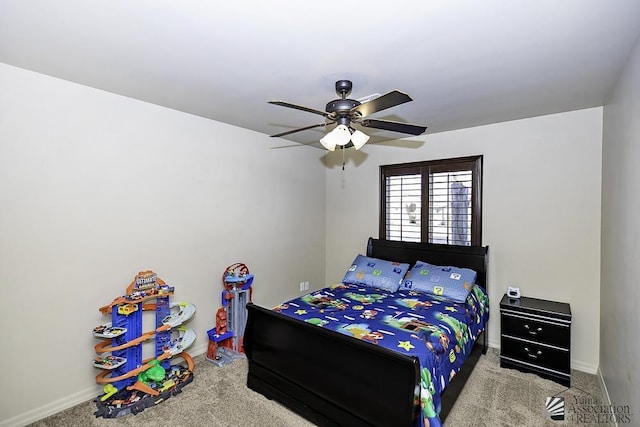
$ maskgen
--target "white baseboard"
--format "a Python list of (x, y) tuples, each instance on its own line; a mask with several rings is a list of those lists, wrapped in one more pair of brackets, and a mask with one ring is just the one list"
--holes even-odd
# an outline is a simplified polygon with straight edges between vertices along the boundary
[[(82, 403), (95, 399), (101, 392), (100, 386), (92, 386), (86, 389), (60, 399), (54, 401), (19, 415), (6, 420), (0, 421), (0, 427), (22, 427)], [(206, 352), (208, 347), (208, 342), (189, 349), (188, 353), (192, 356), (197, 356)]]
[[(597, 369), (597, 373), (596, 375), (601, 389), (601, 393), (604, 401), (603, 403), (606, 405), (610, 406), (611, 404), (611, 400), (606, 384), (599, 366)], [(614, 427), (618, 427), (618, 424), (616, 420), (614, 420)]]
[(598, 371), (598, 366), (578, 360), (572, 359), (571, 362), (571, 368), (577, 370), (588, 373), (594, 375), (596, 375)]
[(42, 419), (74, 406), (95, 398), (100, 392), (100, 387), (93, 386), (84, 390), (54, 401), (14, 417), (0, 422), (0, 427), (19, 427), (24, 426)]
[(194, 357), (198, 356), (207, 352), (208, 346), (208, 341), (204, 343), (202, 343), (189, 349), (188, 352), (192, 357)]

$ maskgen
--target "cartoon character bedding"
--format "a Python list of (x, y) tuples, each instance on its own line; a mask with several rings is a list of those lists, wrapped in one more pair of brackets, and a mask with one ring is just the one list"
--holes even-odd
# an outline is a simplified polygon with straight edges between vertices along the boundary
[(436, 266), (418, 261), (410, 271), (408, 265), (358, 255), (341, 283), (311, 293), (284, 303), (274, 309), (280, 313), (378, 345), (419, 358), (421, 375), (420, 403), (423, 415), (415, 423), (420, 426), (442, 426), (438, 416), (440, 409), (440, 395), (462, 366), (477, 337), (484, 329), (488, 316), (488, 298), (483, 288), (475, 284), (476, 273), (471, 270), (445, 266)]

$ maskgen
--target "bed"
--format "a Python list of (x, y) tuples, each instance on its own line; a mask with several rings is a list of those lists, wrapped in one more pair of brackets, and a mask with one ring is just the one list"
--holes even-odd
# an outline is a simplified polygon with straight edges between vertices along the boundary
[[(420, 293), (405, 288), (396, 293), (373, 289), (385, 305), (387, 312), (373, 305), (369, 306), (372, 288), (351, 283), (338, 284), (288, 302), (270, 310), (251, 303), (247, 305), (248, 314), (243, 343), (249, 366), (247, 384), (249, 388), (283, 404), (317, 425), (326, 426), (437, 426), (444, 421), (479, 358), (487, 349), (488, 300), (486, 296), (487, 282), (488, 248), (391, 241), (369, 238), (365, 257), (407, 265), (415, 273), (414, 266), (418, 260), (438, 266), (451, 266), (475, 271), (475, 285), (469, 293), (471, 301), (454, 303), (441, 296), (425, 301)], [(475, 319), (475, 333), (469, 325), (464, 341), (455, 342), (437, 333), (417, 329), (409, 332), (390, 326), (404, 308), (437, 305), (438, 320), (466, 310), (466, 316)], [(343, 315), (354, 320), (349, 327), (335, 330), (325, 324)], [(372, 323), (364, 311), (387, 321), (386, 327), (371, 331), (366, 328)], [(417, 338), (422, 339), (427, 352), (437, 354), (433, 363), (417, 353)], [(454, 368), (435, 378), (424, 378), (427, 368), (435, 375), (435, 364)], [(389, 298), (399, 301), (410, 300), (405, 306), (389, 306)], [(421, 311), (409, 313), (418, 318), (432, 315)], [(396, 348), (385, 335), (392, 335), (400, 344)], [(456, 335), (455, 329), (440, 323), (441, 328)], [(410, 333), (411, 339), (398, 334)], [(433, 410), (424, 409), (433, 403)]]

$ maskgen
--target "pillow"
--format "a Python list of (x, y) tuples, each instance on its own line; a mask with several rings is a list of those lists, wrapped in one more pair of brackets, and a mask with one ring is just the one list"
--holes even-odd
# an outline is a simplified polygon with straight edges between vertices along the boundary
[(472, 289), (476, 279), (477, 273), (472, 269), (446, 266), (437, 266), (421, 261), (417, 261), (413, 268), (408, 272), (402, 284), (401, 288), (405, 290), (411, 290), (443, 297), (456, 302), (464, 302)]
[(348, 270), (342, 281), (344, 283), (368, 286), (383, 290), (389, 292), (393, 292), (397, 291), (409, 267), (409, 263), (401, 263), (383, 260), (364, 256), (360, 254), (354, 260), (352, 265)]

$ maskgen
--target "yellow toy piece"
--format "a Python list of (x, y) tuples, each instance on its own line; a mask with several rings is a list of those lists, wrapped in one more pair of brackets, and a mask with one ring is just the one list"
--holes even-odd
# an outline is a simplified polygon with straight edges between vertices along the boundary
[(100, 398), (101, 402), (106, 400), (113, 395), (118, 392), (117, 388), (111, 384), (106, 384), (103, 389), (103, 390), (105, 394)]
[(118, 307), (118, 314), (124, 315), (128, 315), (138, 310), (138, 304), (126, 304)]

